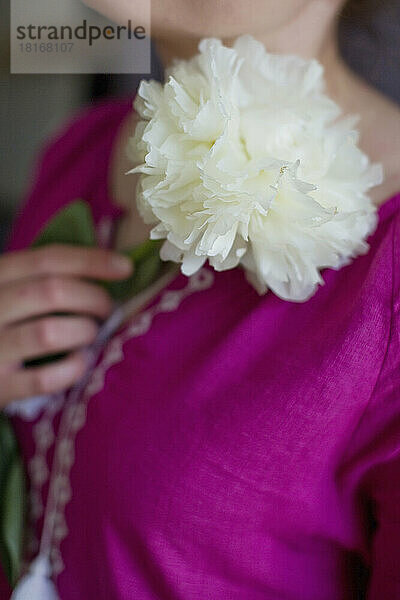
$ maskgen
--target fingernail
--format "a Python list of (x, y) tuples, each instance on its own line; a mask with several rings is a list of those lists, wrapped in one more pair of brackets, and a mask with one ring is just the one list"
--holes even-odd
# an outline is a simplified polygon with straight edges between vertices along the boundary
[(112, 268), (122, 274), (126, 274), (128, 275), (132, 270), (132, 264), (129, 258), (126, 257), (122, 255), (114, 255), (111, 260)]

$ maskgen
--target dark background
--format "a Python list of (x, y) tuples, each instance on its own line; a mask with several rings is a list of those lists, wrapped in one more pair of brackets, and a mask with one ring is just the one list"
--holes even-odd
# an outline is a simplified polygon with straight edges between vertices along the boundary
[[(83, 75), (9, 75), (9, 0), (0, 0), (0, 216), (0, 250), (3, 245), (8, 233), (12, 219), (27, 189), (37, 151), (48, 137), (81, 106), (104, 96), (132, 96), (140, 80), (144, 77), (162, 78), (162, 71), (154, 51), (152, 58), (152, 75), (120, 75), (89, 76)], [(339, 41), (342, 54), (351, 67), (373, 85), (400, 104), (400, 0), (382, 0), (374, 10), (360, 10), (341, 19), (339, 31)]]

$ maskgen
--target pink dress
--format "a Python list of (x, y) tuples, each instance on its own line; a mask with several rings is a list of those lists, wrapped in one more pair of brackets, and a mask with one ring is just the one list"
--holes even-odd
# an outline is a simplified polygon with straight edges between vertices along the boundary
[[(118, 331), (106, 345), (71, 418), (71, 434), (62, 447), (69, 464), (68, 474), (60, 483), (62, 501), (56, 512), (52, 555), (56, 584), (62, 600), (341, 600), (353, 599), (394, 600), (400, 596), (400, 193), (380, 206), (378, 228), (370, 240), (370, 252), (339, 271), (324, 270), (325, 283), (307, 303), (289, 303), (269, 293), (260, 297), (246, 281), (241, 269), (217, 273), (207, 266), (189, 279), (180, 274), (146, 308)], [(38, 230), (56, 209), (80, 196), (92, 204), (100, 238), (105, 242), (111, 222), (119, 215), (107, 192), (111, 146), (119, 127), (131, 107), (131, 101), (116, 101), (93, 106), (77, 118), (44, 153), (27, 204), (17, 220), (10, 247), (16, 249), (28, 245)], [(64, 395), (32, 421), (14, 419), (31, 483), (32, 552), (41, 528), (49, 471)]]

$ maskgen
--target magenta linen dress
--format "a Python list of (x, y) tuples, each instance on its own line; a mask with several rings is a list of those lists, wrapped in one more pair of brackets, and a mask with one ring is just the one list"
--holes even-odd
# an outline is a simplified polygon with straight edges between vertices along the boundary
[[(207, 266), (189, 279), (180, 274), (147, 307), (114, 335), (105, 347), (73, 418), (70, 437), (61, 448), (71, 464), (67, 478), (60, 482), (62, 502), (57, 513), (52, 557), (61, 600), (345, 600), (349, 599), (390, 600), (400, 599), (400, 264), (400, 194), (387, 200), (379, 210), (379, 226), (370, 240), (371, 251), (340, 271), (324, 270), (325, 285), (306, 303), (285, 302), (271, 293), (260, 297), (246, 281), (242, 269), (217, 273)], [(42, 224), (60, 207), (80, 196), (92, 203), (100, 240), (105, 244), (112, 221), (120, 214), (108, 195), (110, 153), (118, 128), (132, 106), (130, 101), (105, 102), (84, 112), (49, 147), (42, 158), (32, 191), (14, 230), (11, 248), (27, 247)], [(39, 536), (55, 439), (63, 397), (32, 421), (14, 419), (31, 482), (32, 518)]]

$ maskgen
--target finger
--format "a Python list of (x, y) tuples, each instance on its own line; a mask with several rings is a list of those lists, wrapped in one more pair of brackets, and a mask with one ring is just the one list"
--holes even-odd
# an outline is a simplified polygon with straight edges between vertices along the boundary
[(88, 345), (94, 341), (99, 327), (90, 318), (66, 316), (64, 317), (47, 317), (5, 328), (0, 331), (0, 362), (22, 361), (60, 353)]
[(17, 321), (54, 312), (67, 312), (85, 314), (104, 319), (109, 315), (112, 309), (112, 301), (106, 291), (98, 285), (74, 278), (57, 276), (53, 275), (44, 278), (24, 279), (0, 287), (0, 326), (8, 325)]
[(39, 395), (45, 395), (60, 392), (70, 387), (82, 377), (85, 371), (87, 364), (84, 353), (78, 351), (59, 361), (45, 366), (28, 369), (20, 369), (13, 374), (12, 377), (4, 378), (0, 375), (0, 407), (3, 407), (12, 401)]
[(41, 248), (10, 252), (0, 256), (0, 285), (24, 278), (31, 278), (36, 276), (57, 275), (67, 275), (97, 279), (117, 280), (127, 278), (132, 271), (132, 262), (125, 256), (108, 250), (78, 246), (55, 244), (51, 244)]

